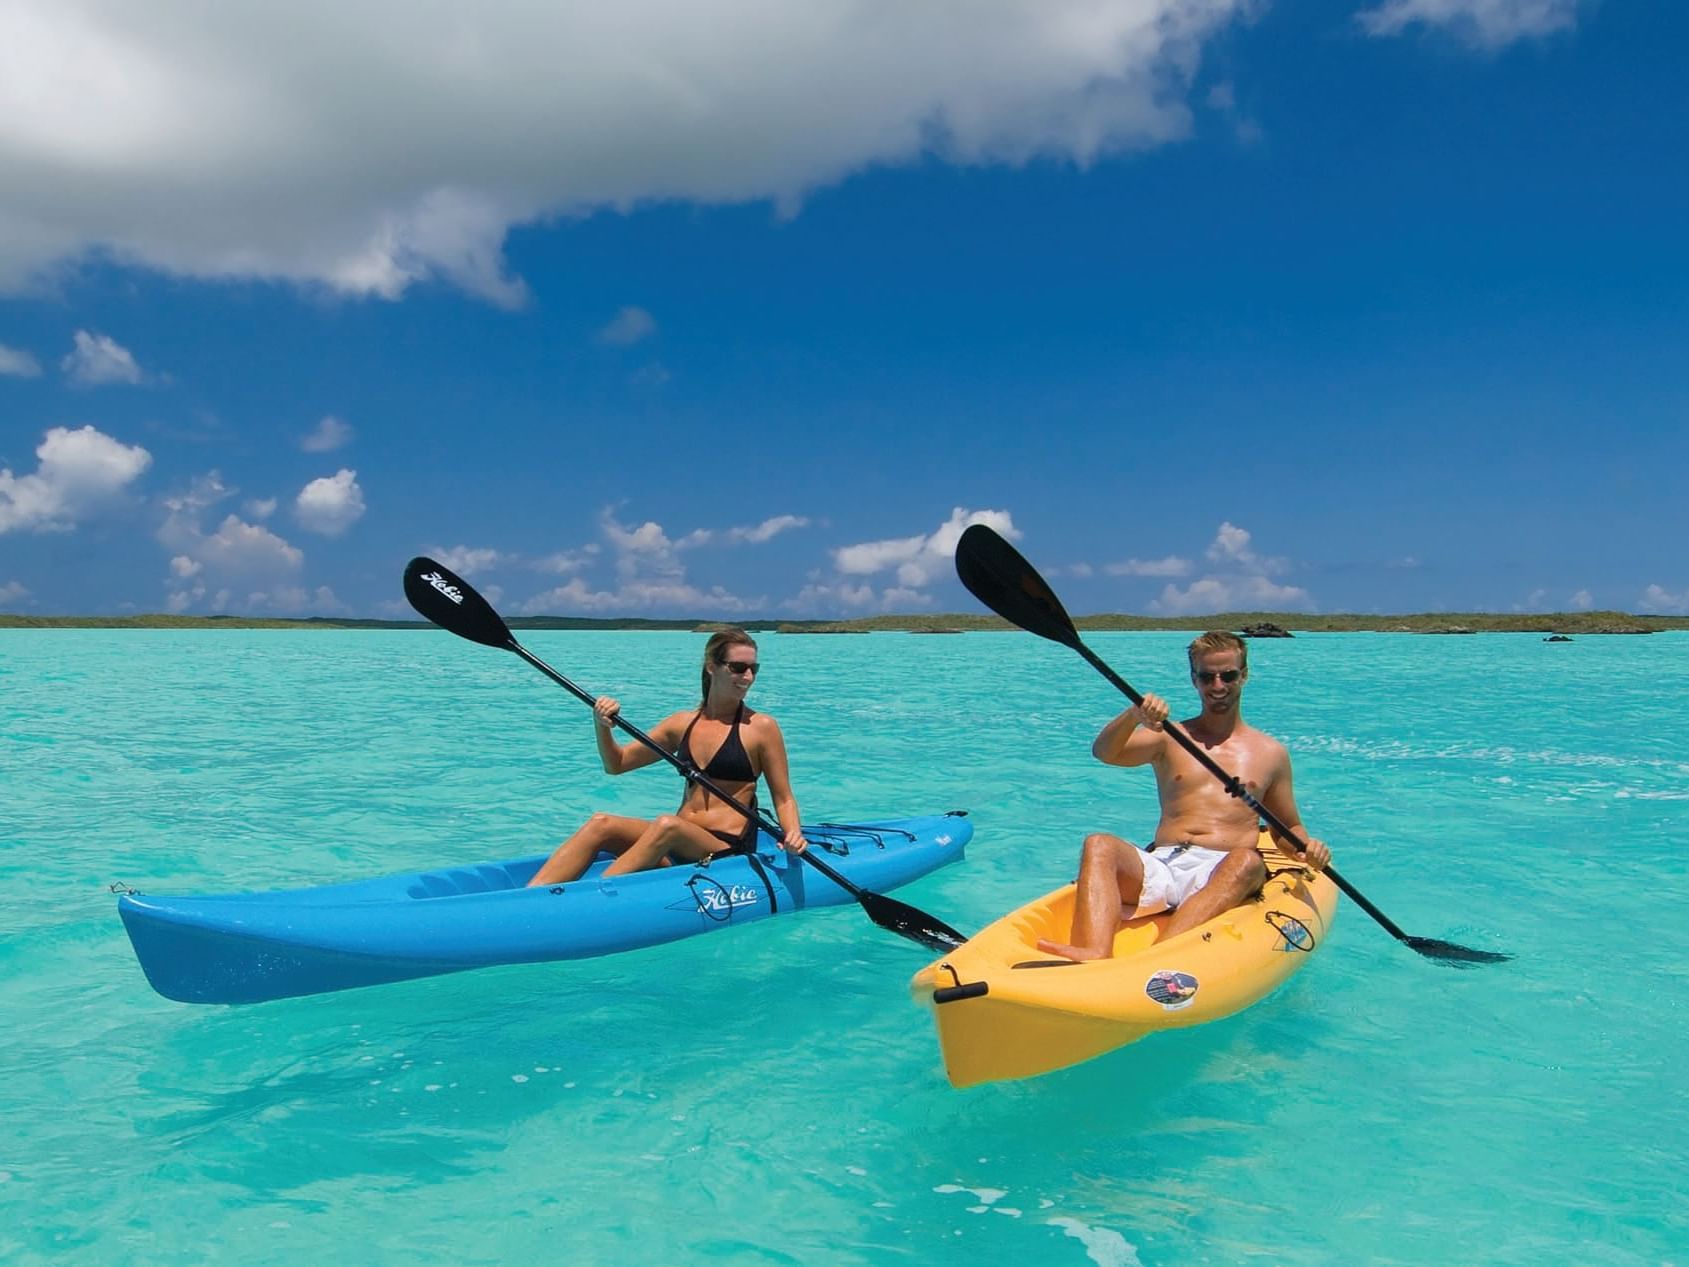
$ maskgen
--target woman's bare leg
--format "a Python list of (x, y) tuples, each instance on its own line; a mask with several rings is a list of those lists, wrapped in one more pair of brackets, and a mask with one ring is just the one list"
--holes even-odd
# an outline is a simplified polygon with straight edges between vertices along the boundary
[(643, 835), (653, 824), (645, 820), (596, 812), (575, 833), (559, 846), (528, 883), (528, 887), (566, 883), (579, 879), (585, 872), (598, 852), (607, 850), (620, 855)]
[(1080, 961), (1112, 957), (1114, 936), (1119, 930), (1123, 912), (1135, 911), (1141, 897), (1144, 874), (1140, 853), (1130, 842), (1108, 833), (1092, 833), (1084, 842), (1076, 892), (1070, 944), (1041, 939), (1037, 943), (1041, 951)]
[(689, 861), (696, 861), (723, 850), (723, 842), (704, 828), (672, 814), (664, 814), (645, 826), (646, 830), (616, 858), (604, 872), (607, 877), (662, 867), (670, 856)]

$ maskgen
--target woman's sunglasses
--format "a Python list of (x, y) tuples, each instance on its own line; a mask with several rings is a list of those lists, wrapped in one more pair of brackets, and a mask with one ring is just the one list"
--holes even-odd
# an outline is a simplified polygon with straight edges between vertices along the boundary
[(1242, 677), (1242, 669), (1231, 669), (1219, 671), (1208, 671), (1192, 669), (1192, 677), (1200, 684), (1206, 684), (1217, 681), (1230, 685), (1237, 682)]
[(741, 675), (746, 674), (755, 675), (759, 673), (760, 666), (758, 662), (754, 662), (738, 660), (723, 661), (725, 668), (735, 675)]

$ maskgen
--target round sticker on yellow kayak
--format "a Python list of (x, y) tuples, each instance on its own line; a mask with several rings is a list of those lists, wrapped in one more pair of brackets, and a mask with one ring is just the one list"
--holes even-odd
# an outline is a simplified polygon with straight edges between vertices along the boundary
[(1198, 981), (1193, 975), (1169, 970), (1162, 970), (1154, 973), (1146, 983), (1145, 994), (1168, 1011), (1178, 1010), (1187, 1006), (1193, 1001), (1198, 989)]

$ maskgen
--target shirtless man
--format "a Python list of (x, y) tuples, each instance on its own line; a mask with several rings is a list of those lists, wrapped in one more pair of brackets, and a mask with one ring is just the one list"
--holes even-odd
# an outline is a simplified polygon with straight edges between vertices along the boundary
[[(1266, 880), (1255, 813), (1166, 734), (1167, 706), (1159, 696), (1149, 694), (1108, 723), (1097, 736), (1092, 751), (1100, 761), (1121, 766), (1153, 765), (1162, 815), (1148, 851), (1110, 833), (1094, 833), (1084, 840), (1070, 944), (1039, 940), (1042, 951), (1081, 961), (1111, 957), (1114, 937), (1124, 919), (1172, 910), (1161, 937), (1175, 936), (1251, 898)], [(1194, 640), (1188, 648), (1191, 676), (1203, 702), (1201, 714), (1182, 723), (1183, 730), (1223, 769), (1235, 775), (1257, 799), (1283, 823), (1309, 841), (1306, 856), (1283, 838), (1277, 843), (1290, 856), (1319, 870), (1328, 864), (1331, 852), (1321, 840), (1307, 838), (1294, 800), (1290, 758), (1283, 744), (1243, 722), (1239, 706), (1248, 675), (1246, 643), (1229, 632), (1211, 631)]]

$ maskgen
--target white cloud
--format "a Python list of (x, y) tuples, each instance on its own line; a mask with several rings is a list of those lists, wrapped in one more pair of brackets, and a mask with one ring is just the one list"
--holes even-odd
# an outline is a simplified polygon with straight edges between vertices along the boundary
[(75, 431), (61, 427), (50, 429), (35, 452), (39, 462), (36, 473), (19, 476), (6, 468), (0, 468), (0, 535), (13, 530), (66, 531), (113, 500), (151, 464), (151, 455), (141, 446), (127, 446), (87, 425)]
[(935, 604), (932, 596), (921, 591), (899, 587), (890, 587), (883, 592), (880, 599), (882, 608), (887, 611), (904, 611), (911, 607), (931, 607)]
[(1150, 605), (1150, 610), (1167, 615), (1212, 614), (1229, 611), (1312, 609), (1314, 605), (1308, 592), (1300, 587), (1278, 584), (1269, 578), (1288, 570), (1290, 564), (1282, 558), (1260, 556), (1253, 550), (1251, 533), (1228, 521), (1221, 524), (1205, 554), (1216, 566), (1215, 570), (1182, 588), (1170, 583)]
[(673, 558), (674, 545), (660, 525), (653, 521), (647, 521), (632, 529), (622, 525), (607, 508), (600, 516), (600, 528), (615, 552), (618, 575), (630, 576), (643, 572), (657, 572), (678, 575), (681, 567)]
[(733, 615), (759, 610), (766, 600), (760, 598), (748, 600), (736, 596), (719, 586), (703, 589), (685, 582), (648, 579), (624, 579), (615, 590), (594, 590), (579, 576), (564, 584), (530, 599), (520, 608), (525, 614), (665, 612), (688, 616)]
[(685, 549), (716, 542), (728, 545), (765, 543), (783, 532), (808, 526), (810, 522), (809, 518), (792, 515), (781, 515), (767, 519), (756, 525), (732, 527), (724, 531), (701, 529), (695, 530), (674, 544), (676, 549)]
[(145, 377), (131, 353), (108, 336), (77, 330), (73, 337), (73, 348), (60, 362), (61, 368), (74, 384), (89, 386), (117, 383), (140, 384)]
[(0, 376), (28, 378), (38, 377), (42, 372), (41, 366), (35, 357), (27, 351), (0, 344)]
[(1229, 123), (1236, 139), (1245, 144), (1258, 143), (1265, 134), (1259, 123), (1239, 111), (1234, 85), (1229, 80), (1214, 85), (1207, 95), (1206, 104)]
[(349, 615), (350, 609), (337, 599), (329, 586), (318, 586), (312, 591), (300, 586), (283, 585), (268, 591), (253, 592), (247, 595), (247, 607), (254, 610), (267, 610), (280, 615), (296, 616), (313, 615)]
[(1010, 512), (994, 510), (971, 511), (957, 506), (946, 521), (930, 534), (863, 543), (835, 549), (832, 553), (838, 572), (857, 577), (894, 569), (899, 586), (909, 589), (920, 588), (951, 571), (957, 542), (965, 529), (977, 523), (987, 524), (1009, 540), (1018, 540), (1021, 534), (1014, 528)]
[(337, 536), (343, 533), (365, 513), (363, 494), (354, 470), (343, 468), (333, 476), (314, 479), (302, 489), (295, 500), (295, 515), (302, 527), (325, 536)]
[(353, 427), (333, 415), (325, 415), (311, 432), (301, 439), (301, 450), (311, 453), (318, 453), (335, 451), (350, 443), (354, 436)]
[(14, 580), (0, 586), (0, 607), (15, 606), (31, 592), (19, 582)]
[[(783, 609), (799, 614), (859, 613), (873, 610), (892, 611), (931, 606), (933, 600), (924, 590), (936, 580), (953, 575), (955, 548), (964, 530), (976, 523), (984, 523), (1012, 541), (1021, 538), (1009, 511), (991, 510), (974, 511), (959, 506), (931, 533), (854, 544), (830, 550), (837, 576), (827, 578), (816, 573), (798, 594), (782, 603)], [(852, 579), (886, 572), (892, 573), (892, 583), (879, 592), (872, 585)]]
[(294, 593), (304, 561), (304, 553), (268, 529), (229, 513), (210, 535), (202, 529), (202, 519), (213, 506), (235, 495), (215, 470), (196, 479), (187, 491), (164, 499), (166, 514), (156, 537), (172, 554), (166, 583), (169, 611), (179, 613), (202, 604), (219, 613), (232, 608), (236, 591), (247, 591), (246, 610), (273, 609), (273, 595)]
[(1689, 590), (1674, 593), (1657, 584), (1650, 584), (1640, 597), (1638, 607), (1643, 613), (1660, 614), (1689, 612)]
[(781, 515), (769, 518), (756, 525), (747, 527), (736, 527), (728, 530), (727, 539), (731, 542), (745, 542), (755, 544), (761, 544), (786, 531), (809, 526), (809, 518), (792, 515)]
[(250, 499), (244, 503), (243, 508), (251, 518), (261, 521), (269, 519), (275, 513), (278, 503), (274, 497), (265, 499)]
[(1205, 577), (1182, 589), (1171, 584), (1165, 587), (1160, 597), (1150, 604), (1151, 610), (1166, 615), (1212, 614), (1230, 611), (1297, 610), (1310, 608), (1312, 604), (1307, 591), (1299, 587), (1278, 585), (1263, 575), (1227, 577)]
[(636, 306), (625, 306), (619, 310), (615, 317), (598, 332), (599, 341), (614, 346), (629, 346), (654, 334), (656, 330), (655, 320), (647, 310)]
[(429, 547), (423, 552), (457, 574), (466, 578), (496, 566), (506, 559), (496, 549), (458, 545), (454, 547)]
[(842, 611), (848, 614), (861, 614), (875, 609), (881, 602), (880, 594), (869, 584), (853, 584), (847, 581), (824, 583), (818, 581), (807, 585), (794, 597), (783, 602), (782, 608), (794, 614), (803, 615), (835, 614)]
[(929, 2), (865, 5), (859, 0), (625, 0), (618, 4), (420, 6), (405, 0), (206, 6), (194, 0), (154, 0), (141, 8), (119, 0), (14, 0), (0, 7), (0, 169), (7, 172), (6, 210), (0, 217), (0, 289), (23, 287), (54, 266), (99, 252), (123, 262), (199, 278), (281, 278), (391, 299), (422, 280), (439, 279), (503, 305), (522, 303), (526, 289), (507, 273), (503, 242), (512, 225), (673, 200), (717, 205), (767, 199), (790, 212), (806, 194), (869, 167), (936, 159), (959, 164), (1023, 163), (1044, 155), (1076, 163), (1182, 139), (1191, 129), (1186, 95), (1207, 38), (1256, 6), (1253, 0), (1000, 0), (988, 6)]
[(184, 537), (174, 537), (166, 543), (182, 549), (190, 562), (184, 566), (172, 559), (172, 573), (197, 576), (203, 568), (215, 577), (245, 580), (295, 574), (303, 565), (304, 553), (263, 526), (248, 523), (229, 513), (211, 536), (197, 535), (197, 526)]
[(1190, 561), (1176, 556), (1168, 556), (1158, 560), (1140, 560), (1135, 558), (1103, 565), (1104, 573), (1111, 576), (1167, 577), (1187, 575), (1190, 570)]
[(197, 524), (200, 512), (234, 495), (235, 491), (223, 484), (220, 473), (214, 470), (195, 479), (186, 492), (165, 497), (161, 502), (170, 513), (161, 532), (161, 541), (172, 531), (172, 524)]
[[(596, 589), (580, 576), (528, 600), (519, 609), (525, 614), (564, 613), (594, 614), (639, 612), (690, 616), (739, 615), (766, 610), (765, 597), (744, 598), (720, 586), (700, 587), (689, 581), (677, 553), (682, 543), (695, 543), (700, 533), (691, 533), (679, 543), (672, 540), (660, 524), (650, 520), (633, 527), (623, 525), (607, 507), (600, 515), (600, 529), (611, 550), (616, 583), (614, 589)], [(591, 545), (574, 554), (552, 555), (545, 570), (565, 572), (577, 568), (598, 550)]]
[(594, 590), (582, 578), (576, 577), (562, 585), (536, 595), (520, 606), (521, 614), (587, 614), (618, 611), (620, 600), (615, 592)]
[(1207, 549), (1205, 557), (1223, 566), (1229, 566), (1272, 574), (1282, 573), (1288, 565), (1284, 559), (1263, 557), (1256, 554), (1251, 546), (1251, 533), (1228, 522), (1222, 522), (1213, 541)]
[(528, 565), (535, 570), (560, 575), (570, 575), (580, 570), (599, 553), (599, 547), (595, 544), (589, 544), (576, 551), (561, 551), (535, 559)]
[(1581, 589), (1572, 595), (1569, 601), (1573, 608), (1579, 610), (1589, 610), (1593, 604), (1593, 597), (1587, 589)]
[(1370, 35), (1385, 37), (1399, 35), (1412, 25), (1443, 28), (1471, 46), (1492, 50), (1526, 38), (1540, 38), (1575, 27), (1579, 0), (1385, 0), (1379, 6), (1357, 14), (1357, 20)]

